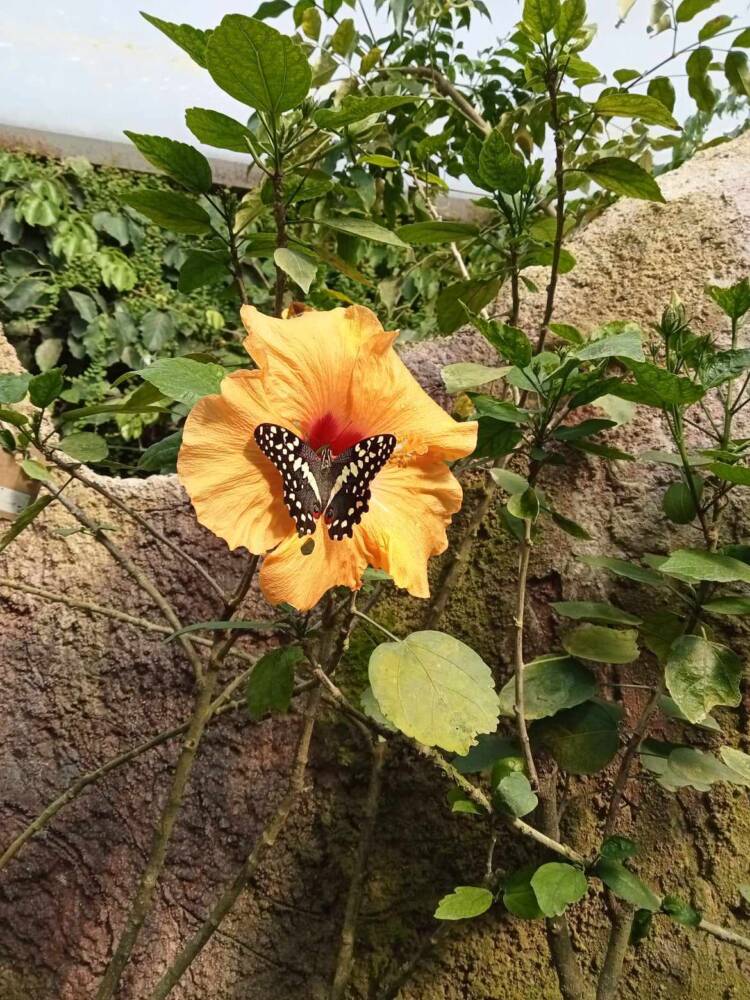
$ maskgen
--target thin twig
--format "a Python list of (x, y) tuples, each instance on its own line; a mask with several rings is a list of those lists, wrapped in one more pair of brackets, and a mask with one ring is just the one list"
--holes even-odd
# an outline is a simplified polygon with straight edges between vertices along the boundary
[(519, 568), (517, 584), (517, 600), (514, 621), (515, 638), (514, 647), (514, 708), (518, 738), (521, 745), (531, 785), (536, 792), (539, 788), (539, 780), (529, 738), (525, 715), (524, 672), (525, 668), (524, 655), (524, 623), (528, 573), (532, 545), (531, 536), (532, 523), (530, 519), (524, 519), (524, 536), (519, 549)]
[[(237, 631), (216, 637), (197, 696), (187, 732), (173, 775), (170, 790), (156, 828), (148, 860), (126, 918), (125, 925), (96, 994), (96, 1000), (110, 1000), (116, 990), (150, 908), (157, 883), (163, 867), (172, 832), (181, 807), (186, 787), (206, 725), (210, 717), (211, 703), (220, 668), (238, 636)], [(224, 618), (229, 620), (233, 616), (249, 590), (258, 562), (258, 557), (252, 557), (235, 595), (224, 607)]]
[(404, 65), (390, 67), (380, 72), (402, 72), (421, 79), (430, 80), (441, 95), (450, 99), (465, 118), (471, 122), (485, 135), (490, 135), (492, 127), (473, 106), (461, 92), (454, 86), (450, 80), (433, 67)]
[(350, 880), (337, 960), (330, 993), (330, 1000), (343, 1000), (351, 975), (357, 924), (362, 902), (366, 869), (373, 839), (380, 793), (382, 772), (387, 746), (386, 742), (377, 736), (373, 744), (370, 777), (352, 876)]
[(198, 930), (163, 975), (150, 995), (149, 1000), (164, 1000), (181, 978), (220, 926), (252, 879), (269, 850), (273, 848), (303, 790), (312, 734), (321, 699), (321, 688), (316, 686), (309, 698), (300, 739), (287, 791), (274, 815), (264, 828), (234, 879), (225, 889)]

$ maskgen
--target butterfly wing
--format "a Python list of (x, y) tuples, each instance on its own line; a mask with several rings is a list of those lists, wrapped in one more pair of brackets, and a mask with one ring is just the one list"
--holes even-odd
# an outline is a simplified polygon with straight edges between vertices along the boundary
[(316, 519), (322, 511), (320, 460), (316, 453), (301, 439), (283, 426), (269, 423), (264, 423), (257, 426), (254, 433), (255, 440), (263, 454), (270, 460), (282, 477), (284, 502), (300, 537), (315, 533)]
[(333, 483), (325, 514), (325, 519), (331, 539), (338, 540), (352, 536), (353, 529), (361, 520), (363, 515), (368, 511), (371, 492), (370, 486), (374, 478), (391, 456), (397, 443), (394, 435), (376, 435), (360, 441), (334, 460), (331, 470)]

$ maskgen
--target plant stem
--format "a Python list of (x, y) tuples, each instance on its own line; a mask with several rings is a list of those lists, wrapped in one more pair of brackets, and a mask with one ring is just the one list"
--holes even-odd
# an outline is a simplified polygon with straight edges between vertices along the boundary
[[(186, 735), (173, 775), (168, 797), (156, 827), (149, 857), (127, 915), (125, 925), (96, 995), (96, 1000), (109, 1000), (116, 990), (150, 908), (154, 892), (164, 864), (167, 849), (176, 820), (182, 805), (185, 790), (206, 725), (210, 717), (212, 696), (218, 679), (219, 670), (239, 633), (230, 632), (215, 639), (207, 666), (196, 699)], [(224, 618), (231, 618), (248, 592), (259, 558), (253, 557), (233, 598), (225, 604)]]
[[(280, 158), (277, 153), (276, 167), (272, 176), (273, 198), (273, 207), (276, 230), (276, 249), (286, 248), (288, 244), (286, 229), (287, 213), (283, 190), (283, 184), (284, 176)], [(274, 304), (274, 315), (278, 317), (282, 316), (284, 301), (284, 295), (286, 287), (286, 274), (276, 263), (276, 274)]]
[(458, 89), (454, 86), (450, 80), (433, 67), (404, 65), (390, 67), (380, 72), (403, 72), (421, 79), (430, 80), (438, 93), (452, 101), (460, 112), (485, 135), (489, 135), (493, 128), (481, 115)]
[(532, 545), (531, 536), (532, 523), (530, 519), (524, 519), (524, 536), (520, 545), (516, 611), (514, 619), (515, 636), (514, 653), (514, 667), (515, 689), (514, 708), (518, 738), (521, 745), (532, 788), (536, 791), (539, 789), (539, 779), (530, 743), (525, 716), (524, 673), (524, 622), (528, 572)]
[(354, 956), (355, 934), (362, 902), (365, 874), (374, 834), (381, 784), (382, 773), (387, 745), (380, 737), (376, 737), (372, 750), (370, 777), (353, 872), (349, 886), (337, 960), (329, 1000), (344, 1000), (351, 975)]
[(304, 715), (304, 722), (287, 791), (274, 815), (264, 828), (234, 879), (226, 888), (212, 908), (205, 921), (163, 975), (150, 995), (149, 1000), (164, 1000), (169, 994), (220, 926), (248, 885), (266, 855), (274, 846), (287, 821), (292, 810), (303, 789), (312, 734), (321, 698), (321, 689), (317, 685), (310, 695)]
[(565, 143), (563, 130), (558, 107), (558, 90), (562, 77), (558, 75), (558, 67), (551, 67), (548, 72), (548, 93), (550, 101), (550, 118), (553, 130), (555, 153), (556, 217), (556, 228), (553, 246), (551, 270), (547, 290), (546, 302), (535, 352), (540, 353), (544, 348), (549, 327), (553, 314), (558, 277), (562, 244), (564, 236), (565, 208), (564, 163)]
[(354, 608), (352, 614), (361, 619), (367, 622), (376, 628), (388, 637), (392, 642), (400, 642), (399, 638), (388, 630), (386, 628), (363, 612), (358, 609)]

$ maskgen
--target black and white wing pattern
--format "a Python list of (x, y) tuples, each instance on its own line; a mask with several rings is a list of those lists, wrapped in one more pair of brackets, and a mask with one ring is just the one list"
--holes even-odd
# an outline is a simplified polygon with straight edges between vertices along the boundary
[(269, 423), (257, 425), (253, 435), (260, 449), (282, 476), (284, 502), (295, 523), (299, 537), (315, 533), (317, 519), (322, 512), (323, 502), (321, 494), (320, 458), (303, 440), (282, 426)]
[(391, 456), (397, 443), (395, 436), (386, 434), (373, 436), (362, 440), (337, 457), (331, 465), (332, 483), (330, 497), (325, 512), (325, 519), (331, 539), (338, 540), (352, 536), (353, 529), (360, 521), (369, 508), (371, 496), (370, 484)]

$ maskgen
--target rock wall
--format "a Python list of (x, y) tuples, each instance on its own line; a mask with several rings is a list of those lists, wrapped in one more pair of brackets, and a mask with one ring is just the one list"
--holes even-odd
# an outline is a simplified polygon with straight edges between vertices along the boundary
[[(179, 648), (135, 627), (0, 585), (0, 842), (5, 843), (80, 773), (188, 715), (192, 690), (190, 670)], [(0, 996), (5, 1000), (83, 1000), (92, 995), (149, 848), (151, 827), (166, 788), (177, 747), (171, 742), (113, 773), (64, 809), (0, 876)], [(305, 795), (274, 854), (174, 995), (179, 1000), (307, 1000), (326, 996), (367, 777), (366, 762), (353, 734), (329, 717), (317, 729)], [(676, 289), (701, 329), (721, 330), (719, 311), (702, 295), (705, 283), (734, 281), (750, 271), (750, 135), (703, 153), (662, 181), (667, 205), (621, 200), (571, 242), (578, 267), (561, 279), (556, 318), (588, 329), (610, 319), (628, 318), (649, 325)], [(239, 864), (281, 795), (299, 724), (295, 716), (254, 725), (228, 715), (209, 730), (169, 852), (168, 863), (121, 998), (145, 1000), (154, 981)], [(483, 874), (483, 843), (473, 820), (448, 814), (442, 782), (406, 757), (391, 757), (388, 763), (350, 996), (366, 1000), (391, 959), (406, 957), (429, 930), (436, 900), (457, 883), (471, 883)], [(612, 595), (634, 611), (646, 597), (626, 582), (616, 586), (574, 559), (582, 551), (622, 554), (665, 550), (671, 530), (658, 509), (667, 471), (640, 464), (609, 464), (579, 458), (544, 485), (563, 512), (586, 525), (595, 541), (580, 544), (550, 528), (532, 555), (529, 643), (533, 653), (551, 649), (557, 629), (549, 600)], [(635, 823), (626, 810), (622, 826), (645, 845), (641, 873), (664, 891), (678, 891), (720, 922), (748, 926), (735, 886), (749, 879), (750, 815), (747, 792), (718, 786), (707, 795), (684, 791), (674, 797), (646, 781), (631, 785), (630, 801), (641, 806)], [(557, 993), (542, 927), (493, 914), (455, 932), (401, 993), (407, 1000), (551, 1000)], [(70, 517), (55, 504), (0, 557), (0, 576), (159, 621), (158, 612), (89, 534), (64, 532)], [(660, 921), (654, 935), (628, 954), (624, 998), (703, 1000), (708, 994), (739, 1000), (750, 996), (748, 956)], [(512, 548), (493, 514), (481, 533), (470, 567), (448, 608), (444, 626), (473, 644), (504, 679), (510, 646)], [(238, 576), (243, 562), (198, 526), (175, 477), (108, 481), (108, 486), (227, 583)], [(92, 494), (72, 486), (70, 494), (95, 520), (114, 526), (117, 543), (152, 573), (185, 622), (212, 618), (218, 609), (202, 581)], [(439, 369), (451, 360), (490, 360), (485, 344), (468, 331), (452, 338), (405, 348), (404, 358), (427, 389), (440, 393)], [(575, 940), (585, 971), (598, 968), (605, 925), (600, 901), (593, 897), (574, 917)], [(572, 781), (565, 831), (583, 851), (597, 843), (590, 782)], [(645, 411), (613, 438), (635, 452), (666, 443), (655, 412)], [(748, 748), (748, 703), (740, 714), (719, 713), (728, 740)], [(395, 626), (419, 622), (420, 602), (398, 599), (382, 609)], [(525, 847), (503, 837), (495, 857), (508, 870), (524, 860)], [(349, 682), (355, 685), (366, 663), (366, 641), (358, 637), (349, 660)], [(18, 361), (0, 334), (0, 371), (15, 370)], [(540, 295), (524, 302), (522, 322), (533, 330)], [(245, 610), (252, 615), (267, 611), (254, 591)], [(742, 510), (731, 520), (738, 539), (747, 526)], [(473, 501), (470, 482), (464, 514)]]

